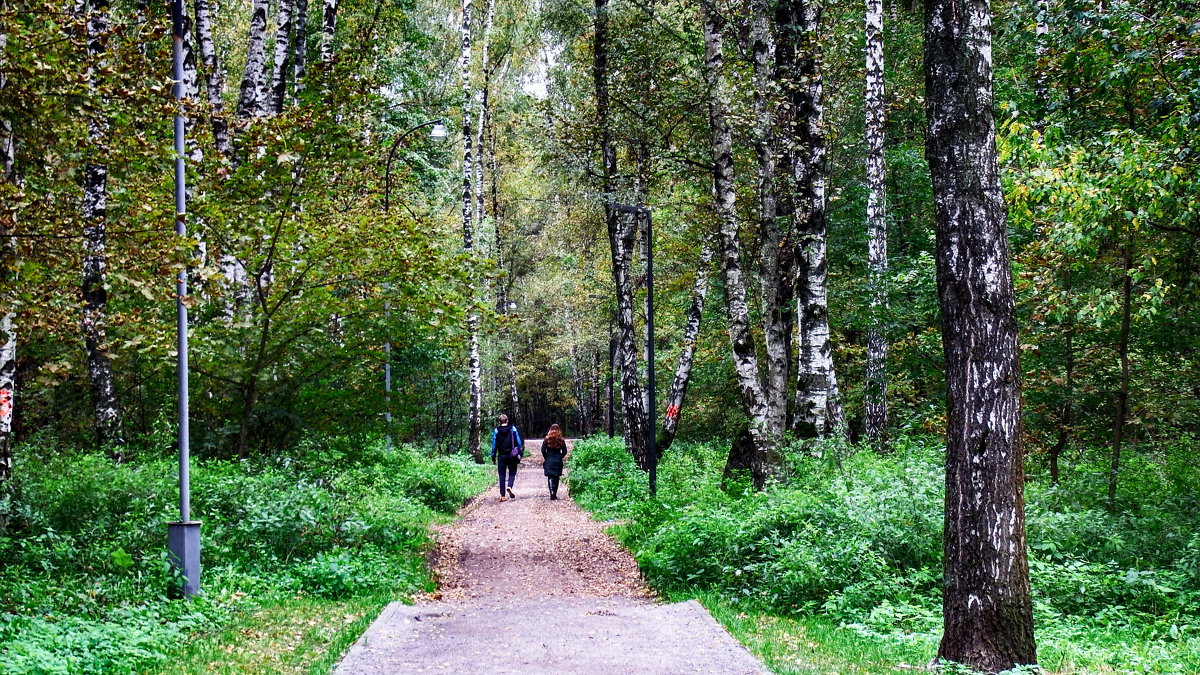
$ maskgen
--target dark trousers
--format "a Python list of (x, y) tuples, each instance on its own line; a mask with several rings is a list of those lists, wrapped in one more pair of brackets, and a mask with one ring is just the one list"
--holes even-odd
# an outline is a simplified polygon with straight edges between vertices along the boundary
[(497, 462), (497, 466), (499, 478), (499, 484), (500, 496), (505, 496), (506, 474), (507, 472), (507, 487), (511, 488), (514, 484), (519, 462), (519, 457), (498, 457)]
[(555, 497), (559, 486), (560, 478), (559, 476), (547, 476), (547, 482), (550, 494)]

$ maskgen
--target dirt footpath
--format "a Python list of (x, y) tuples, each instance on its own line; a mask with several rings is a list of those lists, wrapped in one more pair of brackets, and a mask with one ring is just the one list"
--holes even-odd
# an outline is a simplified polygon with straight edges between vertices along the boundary
[(336, 667), (337, 674), (420, 673), (696, 673), (744, 674), (769, 673), (696, 602), (660, 604), (642, 582), (634, 558), (603, 531), (603, 524), (590, 519), (571, 499), (564, 479), (556, 501), (549, 501), (537, 440), (526, 442), (527, 453), (513, 489), (517, 498), (500, 503), (496, 485), (463, 508), (464, 518), (438, 531), (434, 565), (440, 590), (410, 607), (397, 602), (388, 606)]

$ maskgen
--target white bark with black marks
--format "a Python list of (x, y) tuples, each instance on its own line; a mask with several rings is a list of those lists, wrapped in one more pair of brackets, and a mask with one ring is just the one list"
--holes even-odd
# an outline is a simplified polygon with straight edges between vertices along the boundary
[(336, 20), (338, 5), (338, 0), (323, 0), (322, 9), (322, 22), (320, 51), (321, 61), (325, 63), (331, 62), (334, 54), (334, 41), (336, 34)]
[(308, 0), (295, 0), (295, 11), (293, 49), (293, 102), (296, 103), (304, 90), (304, 81), (307, 69), (307, 51), (308, 47), (307, 38), (308, 6)]
[[(16, 270), (17, 257), (16, 230), (16, 211), (0, 213), (0, 304), (3, 308), (0, 312), (0, 498), (5, 494), (12, 476), (12, 459), (13, 427), (16, 405), (17, 323), (15, 290), (17, 285)], [(0, 194), (7, 198), (20, 190), (16, 170), (16, 143), (11, 119), (0, 118)], [(0, 26), (0, 94), (7, 86), (7, 71), (4, 59), (9, 35)], [(7, 2), (0, 0), (0, 10), (8, 11)], [(5, 530), (5, 523), (0, 516), (0, 531)]]
[(870, 444), (879, 452), (887, 450), (887, 360), (888, 344), (885, 336), (884, 321), (887, 304), (886, 274), (888, 265), (887, 248), (885, 163), (884, 158), (885, 123), (884, 90), (883, 0), (867, 0), (865, 18), (866, 47), (865, 134), (867, 148), (866, 173), (868, 192), (866, 215), (868, 238), (868, 290), (870, 294), (871, 323), (867, 341), (867, 362), (865, 392), (865, 434)]
[(289, 62), (291, 61), (291, 40), (293, 29), (293, 0), (279, 0), (274, 50), (274, 59), (270, 86), (269, 97), (264, 99), (268, 104), (263, 112), (267, 114), (280, 114), (283, 110), (287, 93), (286, 88)]
[(1020, 375), (1012, 273), (996, 148), (992, 80), (991, 13), (988, 0), (925, 0), (925, 87), (928, 124), (926, 155), (931, 171), (936, 220), (937, 276), (947, 388), (947, 426), (943, 606), (944, 632), (937, 656), (991, 673), (1036, 663), (1023, 505), (1024, 459), (1019, 435)]
[(224, 117), (224, 73), (216, 50), (212, 27), (210, 0), (194, 0), (194, 6), (197, 42), (204, 71), (206, 92), (209, 109), (208, 113), (216, 149), (222, 155), (228, 157), (231, 153), (231, 145), (227, 121)]
[(718, 257), (724, 277), (728, 326), (737, 381), (743, 409), (749, 420), (748, 434), (753, 450), (750, 462), (753, 482), (758, 487), (763, 486), (778, 463), (777, 448), (781, 438), (769, 424), (769, 407), (765, 397), (751, 325), (745, 280), (743, 275), (739, 237), (740, 223), (736, 208), (736, 190), (734, 176), (732, 135), (728, 124), (729, 94), (724, 72), (724, 44), (722, 31), (726, 22), (709, 0), (702, 2), (705, 51), (703, 72), (706, 86), (713, 162), (714, 206), (718, 223), (717, 235)]
[(786, 68), (789, 102), (795, 121), (790, 177), (794, 184), (794, 212), (797, 254), (796, 290), (798, 322), (797, 388), (794, 429), (802, 437), (821, 435), (845, 428), (838, 397), (828, 317), (827, 280), (824, 110), (820, 34), (821, 8), (817, 1), (791, 0), (780, 7), (780, 32), (789, 36), (791, 58)]
[[(471, 0), (463, 0), (462, 5), (460, 72), (463, 99), (463, 121), (462, 214), (464, 250), (469, 259), (473, 259), (475, 236), (473, 220), (474, 209), (473, 180), (474, 176), (473, 147), (473, 136), (471, 103), (473, 99), (471, 83), (471, 51), (472, 47)], [(469, 419), (468, 452), (478, 461), (482, 461), (483, 454), (481, 445), (482, 425), (482, 371), (479, 347), (479, 317), (472, 308), (467, 320), (469, 337)], [(473, 301), (476, 290), (475, 282), (471, 280), (469, 298)]]
[(610, 126), (610, 105), (608, 53), (609, 10), (607, 0), (594, 0), (595, 17), (593, 53), (593, 80), (596, 97), (596, 128), (599, 136), (605, 205), (604, 212), (610, 248), (615, 297), (617, 304), (614, 359), (620, 383), (626, 447), (641, 468), (648, 469), (647, 422), (644, 396), (639, 378), (636, 348), (634, 342), (634, 316), (631, 271), (632, 251), (636, 241), (637, 226), (634, 219), (623, 215), (610, 206), (617, 196), (617, 153)]
[(686, 316), (680, 354), (671, 387), (667, 399), (667, 406), (661, 432), (657, 440), (656, 447), (662, 454), (668, 450), (677, 433), (694, 360), (709, 283), (709, 268), (712, 261), (713, 253), (711, 241), (706, 239), (702, 245), (691, 295), (691, 299)]
[(236, 115), (240, 119), (246, 119), (255, 116), (264, 104), (261, 100), (262, 88), (266, 62), (265, 39), (269, 0), (253, 0), (247, 43), (247, 56), (242, 77)]
[(94, 426), (100, 446), (110, 451), (118, 461), (123, 459), (124, 438), (107, 338), (107, 192), (108, 170), (103, 158), (107, 153), (109, 123), (104, 110), (107, 104), (103, 89), (102, 74), (107, 68), (107, 42), (111, 28), (107, 0), (94, 0), (88, 7), (86, 34), (88, 62), (87, 75), (88, 89), (98, 110), (92, 111), (87, 120), (89, 156), (84, 169), (83, 200), (82, 204), (84, 253), (81, 289), (82, 301), (82, 329), (85, 346), (87, 367), (94, 407)]

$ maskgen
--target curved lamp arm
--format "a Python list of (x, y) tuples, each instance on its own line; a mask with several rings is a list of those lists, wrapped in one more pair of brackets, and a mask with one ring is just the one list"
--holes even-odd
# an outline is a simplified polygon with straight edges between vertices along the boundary
[(385, 195), (384, 212), (389, 214), (390, 208), (390, 175), (392, 162), (396, 151), (404, 139), (413, 132), (424, 127), (443, 123), (441, 119), (435, 119), (417, 125), (399, 134), (391, 146), (386, 163), (385, 178)]

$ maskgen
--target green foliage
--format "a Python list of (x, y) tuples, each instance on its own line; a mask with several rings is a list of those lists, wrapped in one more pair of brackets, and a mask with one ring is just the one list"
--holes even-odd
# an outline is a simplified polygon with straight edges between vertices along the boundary
[(187, 602), (169, 600), (166, 594), (173, 581), (166, 557), (164, 523), (176, 517), (176, 463), (147, 457), (119, 466), (103, 455), (69, 455), (22, 446), (9, 516), (11, 529), (0, 539), (0, 643), (0, 672), (60, 672), (83, 673), (143, 670), (162, 661), (188, 634), (219, 626), (275, 596), (298, 594), (328, 599), (401, 595), (427, 589), (430, 582), (423, 558), (430, 523), (449, 515), (490, 478), (490, 472), (462, 458), (431, 456), (410, 445), (387, 449), (380, 438), (307, 438), (293, 460), (197, 461), (192, 470), (193, 512), (203, 523), (204, 597)]
[[(943, 475), (940, 444), (932, 438), (910, 436), (896, 439), (897, 452), (887, 458), (859, 451), (836, 465), (797, 446), (789, 448), (789, 480), (760, 493), (719, 486), (725, 451), (709, 444), (676, 444), (660, 465), (658, 501), (647, 499), (645, 480), (619, 442), (590, 438), (576, 445), (570, 477), (573, 496), (600, 517), (623, 521), (614, 531), (633, 550), (647, 579), (672, 596), (707, 594), (744, 611), (830, 618), (865, 641), (908, 643), (932, 653), (940, 633)], [(1048, 663), (1111, 664), (1123, 672), (1143, 667), (1183, 673), (1200, 663), (1200, 649), (1188, 639), (1200, 637), (1200, 586), (1195, 575), (1200, 516), (1191, 493), (1180, 488), (1194, 480), (1190, 446), (1170, 448), (1157, 457), (1137, 456), (1128, 467), (1133, 501), (1143, 506), (1112, 514), (1100, 510), (1102, 467), (1080, 471), (1056, 488), (1033, 482), (1027, 489), (1028, 543), (1039, 641)], [(1125, 641), (1138, 645), (1127, 659), (1115, 645)], [(1075, 644), (1079, 635), (1087, 635), (1093, 650)]]

